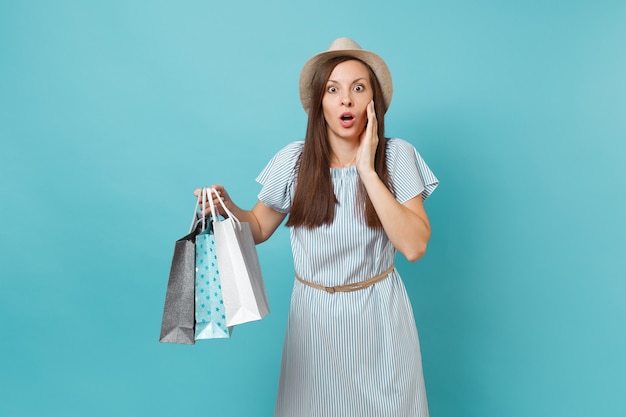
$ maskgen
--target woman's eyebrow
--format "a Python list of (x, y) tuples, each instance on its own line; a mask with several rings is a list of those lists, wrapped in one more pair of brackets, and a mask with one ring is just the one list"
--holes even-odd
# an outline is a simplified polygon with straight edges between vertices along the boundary
[[(356, 83), (356, 82), (364, 80), (362, 81), (364, 81), (367, 79), (362, 77), (361, 78), (355, 79), (356, 80), (352, 81), (352, 83)], [(339, 83), (339, 81), (334, 80), (330, 79), (326, 82), (330, 82)]]

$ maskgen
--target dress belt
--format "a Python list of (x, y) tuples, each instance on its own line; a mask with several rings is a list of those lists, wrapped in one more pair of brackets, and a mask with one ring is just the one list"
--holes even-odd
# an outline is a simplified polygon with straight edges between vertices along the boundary
[(350, 292), (360, 290), (368, 287), (384, 279), (394, 270), (395, 266), (393, 263), (387, 270), (380, 274), (366, 280), (350, 284), (344, 285), (327, 287), (322, 285), (310, 282), (303, 279), (296, 275), (296, 279), (302, 283), (311, 287), (328, 292), (328, 293), (332, 294), (336, 292)]

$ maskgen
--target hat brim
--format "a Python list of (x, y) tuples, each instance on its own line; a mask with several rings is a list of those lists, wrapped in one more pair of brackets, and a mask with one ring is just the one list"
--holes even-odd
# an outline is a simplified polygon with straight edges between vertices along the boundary
[(311, 86), (313, 78), (318, 69), (321, 64), (331, 58), (342, 56), (350, 56), (365, 62), (372, 70), (377, 78), (381, 88), (387, 110), (390, 105), (393, 92), (391, 74), (385, 61), (376, 54), (370, 51), (359, 49), (342, 49), (322, 52), (315, 55), (306, 62), (301, 72), (299, 84), (300, 99), (305, 112), (309, 112), (311, 97)]

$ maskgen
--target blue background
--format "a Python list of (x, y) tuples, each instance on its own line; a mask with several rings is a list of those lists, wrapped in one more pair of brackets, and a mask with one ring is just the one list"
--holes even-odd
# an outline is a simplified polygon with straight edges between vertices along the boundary
[(626, 416), (625, 375), (626, 131), (626, 4), (622, 1), (360, 1), (356, 2), (111, 0), (107, 2), (4, 0), (0, 3), (0, 259), (0, 416), (272, 416), (293, 271), (286, 227), (258, 247), (272, 311), (265, 320), (238, 327), (230, 340), (203, 341), (193, 346), (158, 344), (160, 322), (174, 241), (186, 233), (194, 206), (193, 188), (223, 182), (241, 207), (253, 206), (259, 187), (253, 180), (277, 149), (304, 136), (306, 118), (298, 100), (298, 76), (304, 61), (340, 36), (350, 36), (388, 61), (396, 92), (387, 118), (387, 135), (409, 139), (419, 150), (443, 183), (426, 205), (434, 230), (428, 254), (416, 264), (397, 261), (412, 300), (421, 339), (430, 409), (432, 417)]

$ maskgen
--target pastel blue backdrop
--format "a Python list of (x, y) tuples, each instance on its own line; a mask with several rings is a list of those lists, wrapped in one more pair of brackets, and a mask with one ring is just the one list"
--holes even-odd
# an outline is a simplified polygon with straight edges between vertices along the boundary
[(0, 1), (0, 257), (0, 415), (8, 417), (45, 416), (272, 416), (293, 271), (287, 230), (282, 226), (272, 239), (258, 247), (272, 310), (265, 320), (236, 328), (231, 340), (203, 341), (192, 347), (157, 343), (173, 242), (187, 232), (194, 203), (194, 187), (222, 182), (241, 206), (252, 207), (259, 187), (253, 180), (272, 155), (287, 142), (303, 138), (306, 121), (296, 87), (302, 63), (337, 37), (349, 36), (386, 59), (392, 71), (396, 92), (387, 119), (388, 134), (412, 141), (443, 183), (426, 205), (434, 231), (427, 255), (417, 263), (397, 261), (410, 295), (420, 334), (432, 417), (626, 416), (625, 384), (626, 255), (626, 3), (622, 1), (357, 1), (149, 1), (145, 0), (75, 1)]

